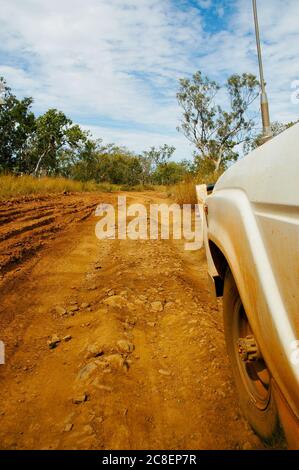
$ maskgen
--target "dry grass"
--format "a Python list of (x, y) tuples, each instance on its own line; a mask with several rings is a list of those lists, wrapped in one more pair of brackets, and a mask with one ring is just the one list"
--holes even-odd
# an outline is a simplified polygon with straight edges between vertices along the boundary
[(139, 184), (132, 186), (128, 184), (124, 184), (119, 187), (120, 192), (121, 191), (133, 191), (138, 192), (153, 191), (158, 190), (159, 187), (154, 185), (146, 184)]
[(204, 175), (198, 175), (197, 177), (189, 178), (182, 182), (181, 182), (174, 186), (170, 188), (169, 197), (173, 198), (177, 203), (181, 205), (186, 204), (197, 204), (196, 186), (202, 184), (211, 184), (216, 183), (220, 176), (221, 176), (222, 172), (217, 173), (219, 174), (212, 173)]
[(29, 176), (0, 175), (0, 199), (7, 199), (13, 197), (36, 194), (61, 193), (65, 191), (70, 192), (80, 192), (103, 191), (109, 192), (115, 189), (112, 185), (104, 183), (100, 184), (97, 184), (93, 182), (81, 182), (63, 178), (45, 177), (37, 178)]
[(186, 204), (197, 204), (196, 188), (196, 184), (195, 180), (191, 179), (190, 180), (178, 183), (178, 184), (172, 187), (171, 187), (169, 196), (173, 198), (177, 203), (181, 205)]

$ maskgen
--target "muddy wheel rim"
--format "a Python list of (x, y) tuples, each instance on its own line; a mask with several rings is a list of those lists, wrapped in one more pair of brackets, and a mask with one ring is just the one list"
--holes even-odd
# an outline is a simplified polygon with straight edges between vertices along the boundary
[(246, 313), (240, 300), (239, 299), (235, 306), (233, 330), (234, 351), (240, 374), (244, 385), (247, 392), (255, 406), (262, 410), (266, 409), (269, 403), (271, 392), (271, 381), (269, 372), (263, 358), (259, 359), (252, 363), (244, 362), (239, 353), (238, 343), (240, 338), (245, 338), (250, 335), (253, 335)]

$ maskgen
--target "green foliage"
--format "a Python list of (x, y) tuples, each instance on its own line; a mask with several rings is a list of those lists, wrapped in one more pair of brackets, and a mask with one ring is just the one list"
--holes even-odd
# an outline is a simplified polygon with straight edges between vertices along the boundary
[(19, 100), (12, 94), (10, 89), (5, 85), (4, 105), (0, 105), (0, 171), (14, 173), (18, 175), (23, 174), (38, 176), (60, 176), (87, 183), (91, 181), (97, 184), (108, 184), (111, 189), (115, 185), (121, 185), (125, 187), (146, 188), (154, 184), (164, 185), (173, 184), (183, 179), (187, 173), (191, 171), (189, 163), (184, 162), (178, 163), (169, 161), (173, 155), (175, 148), (166, 144), (158, 148), (153, 147), (139, 155), (132, 152), (125, 148), (112, 144), (104, 145), (101, 139), (95, 140), (90, 137), (89, 133), (82, 130), (79, 125), (75, 125), (64, 113), (56, 109), (50, 109), (39, 117), (35, 117), (31, 110), (32, 98), (26, 98)]
[(33, 139), (32, 150), (33, 161), (36, 163), (34, 170), (35, 175), (42, 173), (43, 168), (47, 174), (59, 174), (60, 166), (63, 160), (63, 166), (67, 165), (68, 160), (74, 158), (77, 150), (82, 148), (87, 139), (87, 135), (82, 131), (78, 125), (73, 125), (71, 120), (66, 117), (64, 113), (55, 109), (50, 109), (43, 115), (36, 119), (36, 131)]
[[(244, 147), (244, 153), (247, 154), (264, 144), (263, 135), (262, 133), (258, 133), (258, 134), (254, 135), (251, 139), (245, 142)], [(275, 121), (271, 124), (271, 128), (273, 136), (274, 137), (280, 134), (286, 130), (299, 122), (299, 121), (286, 123), (286, 124)]]
[(134, 185), (139, 183), (142, 178), (142, 166), (139, 158), (134, 154), (125, 149), (112, 144), (104, 146), (101, 141), (93, 141), (87, 140), (85, 146), (73, 167), (71, 173), (74, 178), (82, 181), (86, 181), (92, 179), (97, 182), (108, 181), (113, 184), (129, 184)]
[(209, 163), (215, 172), (225, 168), (228, 162), (238, 159), (238, 153), (234, 150), (237, 145), (247, 140), (254, 123), (248, 116), (248, 111), (251, 105), (258, 95), (259, 84), (255, 76), (249, 74), (233, 75), (227, 80), (226, 89), (230, 105), (228, 110), (223, 109), (220, 105), (216, 103), (216, 98), (220, 88), (219, 84), (202, 75), (200, 71), (193, 75), (192, 79), (181, 79), (179, 91), (177, 95), (178, 101), (183, 110), (181, 124), (178, 128), (195, 147), (195, 162), (198, 168)]
[(144, 157), (150, 161), (152, 166), (156, 167), (160, 165), (166, 164), (173, 155), (174, 151), (175, 151), (175, 147), (165, 144), (159, 148), (151, 147), (149, 151), (147, 151), (143, 152)]
[(142, 184), (149, 183), (153, 183), (153, 175), (157, 169), (161, 165), (165, 165), (172, 156), (176, 148), (169, 146), (165, 144), (165, 145), (159, 148), (151, 147), (148, 151), (144, 151), (140, 158), (142, 169)]
[(10, 89), (6, 84), (4, 80), (0, 78), (0, 82), (4, 84), (5, 88), (4, 97), (4, 104), (0, 105), (0, 171), (10, 171), (19, 170), (22, 165), (22, 161), (28, 149), (30, 139), (35, 129), (35, 117), (31, 110), (32, 98), (26, 98), (19, 100), (12, 94)]
[[(124, 187), (144, 190), (155, 185), (173, 185), (185, 179), (187, 175), (192, 174), (197, 167), (186, 161), (177, 162), (171, 161), (175, 148), (166, 144), (159, 147), (153, 147), (139, 154), (130, 151), (126, 148), (111, 144), (104, 144), (101, 139), (96, 140), (92, 139), (89, 133), (83, 130), (61, 111), (56, 109), (50, 109), (43, 114), (36, 117), (31, 110), (32, 98), (17, 99), (6, 85), (4, 79), (0, 79), (5, 85), (4, 104), (0, 105), (0, 172), (39, 177), (53, 176), (66, 178), (75, 182), (90, 183), (99, 186), (107, 185), (109, 191), (117, 185)], [(31, 186), (32, 179), (28, 178), (28, 187)], [(25, 188), (25, 178), (23, 182)]]
[(168, 163), (158, 165), (155, 171), (152, 176), (152, 179), (155, 184), (162, 185), (172, 185), (182, 181), (188, 172), (188, 168), (184, 162), (179, 163), (175, 162), (166, 162)]

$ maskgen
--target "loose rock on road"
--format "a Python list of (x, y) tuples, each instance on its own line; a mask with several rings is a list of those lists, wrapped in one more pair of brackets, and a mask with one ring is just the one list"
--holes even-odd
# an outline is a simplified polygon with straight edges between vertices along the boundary
[[(6, 364), (0, 367), (0, 449), (259, 449), (264, 447), (241, 417), (224, 342), (221, 309), (210, 302), (206, 280), (206, 266), (203, 252), (184, 252), (182, 241), (166, 241), (98, 240), (95, 236), (95, 219), (91, 214), (97, 203), (115, 201), (115, 195), (80, 195), (81, 202), (74, 205), (79, 220), (64, 225), (61, 218), (58, 233), (30, 257), (21, 258), (10, 265), (9, 248), (3, 255), (4, 274), (1, 287), (0, 338), (6, 345)], [(19, 206), (20, 215), (3, 220), (2, 230), (5, 240), (13, 242), (19, 225), (23, 230), (20, 234), (30, 243), (30, 228), (26, 229), (26, 220), (17, 221), (26, 207), (26, 201)], [(127, 193), (129, 202), (166, 202), (162, 194), (150, 193)], [(43, 200), (39, 204), (51, 206), (50, 202)], [(63, 209), (63, 197), (58, 206)], [(80, 203), (84, 211), (80, 218)], [(36, 201), (36, 213), (40, 213)]]

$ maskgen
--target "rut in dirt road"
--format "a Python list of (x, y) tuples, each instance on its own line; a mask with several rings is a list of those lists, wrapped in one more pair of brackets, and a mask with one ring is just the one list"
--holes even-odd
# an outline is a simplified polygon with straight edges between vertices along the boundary
[(78, 194), (74, 195), (66, 194), (59, 195), (30, 196), (15, 200), (1, 201), (0, 206), (0, 278), (6, 274), (18, 269), (19, 264), (30, 259), (50, 240), (60, 231), (71, 224), (80, 222), (84, 220), (92, 214), (96, 205), (96, 200), (94, 194)]
[[(27, 275), (16, 280), (4, 291), (1, 318), (7, 319), (1, 334), (7, 346), (7, 364), (0, 368), (1, 389), (0, 394), (0, 447), (6, 449), (18, 448), (25, 449), (240, 449), (263, 448), (261, 443), (240, 416), (225, 347), (220, 309), (210, 303), (206, 281), (206, 266), (202, 252), (189, 253), (183, 252), (183, 243), (168, 241), (97, 240), (94, 233), (96, 219), (90, 218), (66, 234), (61, 233), (43, 253), (40, 259)], [(149, 202), (161, 202), (157, 195), (128, 195), (128, 197)], [(14, 308), (14, 316), (8, 314)]]

